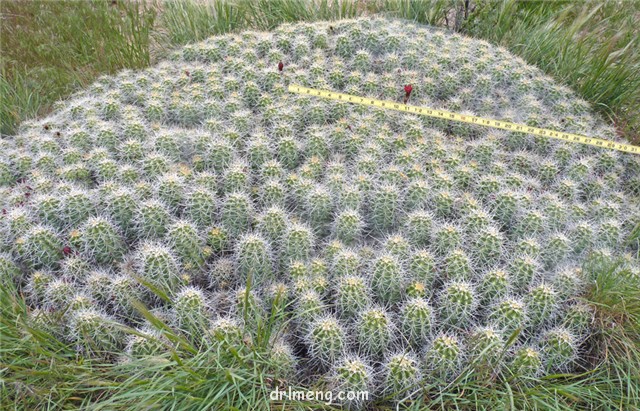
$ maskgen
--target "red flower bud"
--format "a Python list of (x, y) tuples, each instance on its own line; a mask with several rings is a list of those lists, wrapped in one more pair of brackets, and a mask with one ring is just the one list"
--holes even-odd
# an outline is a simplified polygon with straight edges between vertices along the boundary
[(2, 210), (2, 214), (5, 215), (7, 214), (7, 211), (4, 207)]
[(65, 246), (62, 250), (63, 254), (66, 256), (68, 256), (72, 251), (70, 247), (69, 246)]
[(283, 71), (284, 65), (282, 61), (281, 60), (278, 64), (278, 69), (281, 73)]
[(412, 91), (412, 85), (410, 84), (408, 84), (404, 86), (405, 93), (404, 102), (405, 105), (407, 103), (410, 97), (410, 95)]

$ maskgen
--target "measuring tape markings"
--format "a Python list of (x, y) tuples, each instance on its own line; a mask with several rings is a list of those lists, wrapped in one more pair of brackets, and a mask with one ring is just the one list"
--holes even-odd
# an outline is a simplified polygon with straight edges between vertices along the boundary
[(412, 106), (395, 102), (374, 99), (330, 91), (309, 88), (296, 85), (289, 85), (288, 91), (295, 93), (364, 105), (389, 109), (409, 113), (455, 121), (518, 132), (553, 138), (565, 141), (578, 143), (636, 154), (640, 154), (640, 147), (608, 140), (601, 139), (547, 129), (540, 128), (498, 120), (469, 115), (465, 115), (438, 109), (434, 109), (426, 107)]

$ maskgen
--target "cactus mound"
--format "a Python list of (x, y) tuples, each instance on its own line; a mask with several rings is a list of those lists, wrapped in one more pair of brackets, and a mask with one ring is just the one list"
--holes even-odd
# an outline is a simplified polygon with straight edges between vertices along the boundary
[[(115, 351), (129, 358), (157, 354), (167, 349), (156, 330), (138, 314), (132, 300), (139, 299), (198, 346), (246, 344), (271, 307), (281, 303), (290, 319), (283, 338), (274, 342), (273, 369), (294, 378), (323, 374), (329, 384), (362, 387), (399, 399), (411, 397), (420, 384), (451, 380), (464, 367), (507, 367), (514, 373), (527, 375), (570, 370), (581, 357), (578, 348), (590, 329), (590, 312), (576, 300), (589, 280), (585, 266), (599, 268), (620, 255), (638, 251), (622, 242), (639, 218), (640, 164), (639, 157), (510, 132), (494, 130), (287, 93), (287, 85), (292, 83), (461, 112), (614, 140), (614, 130), (591, 113), (587, 104), (520, 59), (490, 44), (403, 21), (361, 19), (328, 23), (283, 25), (271, 33), (248, 32), (217, 37), (185, 47), (153, 68), (105, 77), (58, 107), (58, 111), (45, 119), (24, 123), (18, 136), (2, 139), (0, 147), (0, 275), (23, 289), (33, 310), (33, 324), (76, 344), (84, 355), (98, 356)], [(520, 329), (515, 345), (500, 357), (488, 349), (507, 340)], [(142, 330), (153, 338), (120, 335), (117, 322)], [(623, 269), (638, 273), (638, 262), (629, 257)]]

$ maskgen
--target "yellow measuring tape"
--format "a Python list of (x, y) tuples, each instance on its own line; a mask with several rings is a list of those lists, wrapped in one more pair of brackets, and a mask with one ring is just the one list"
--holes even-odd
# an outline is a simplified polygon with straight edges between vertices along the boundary
[(289, 85), (288, 91), (299, 94), (307, 95), (358, 104), (377, 107), (415, 114), (495, 128), (553, 138), (560, 140), (616, 150), (629, 153), (640, 154), (640, 147), (607, 140), (535, 127), (503, 121), (456, 113), (438, 109), (434, 109), (426, 107), (412, 106), (395, 102), (380, 100), (330, 91), (308, 88), (296, 85)]

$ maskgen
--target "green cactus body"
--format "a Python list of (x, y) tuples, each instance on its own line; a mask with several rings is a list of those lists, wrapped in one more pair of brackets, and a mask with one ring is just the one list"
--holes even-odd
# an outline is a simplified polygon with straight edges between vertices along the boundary
[(399, 300), (404, 290), (404, 286), (405, 274), (403, 269), (398, 260), (394, 257), (390, 255), (383, 255), (374, 262), (372, 269), (371, 285), (375, 296), (381, 301), (385, 303), (393, 303)]
[(112, 264), (120, 260), (125, 252), (125, 245), (123, 240), (117, 229), (112, 223), (105, 219), (100, 217), (96, 217), (88, 220), (81, 229), (80, 234), (83, 252), (90, 258), (101, 264)]
[[(332, 379), (336, 391), (343, 392), (369, 392), (373, 385), (373, 372), (372, 368), (367, 362), (360, 358), (355, 356), (347, 356), (336, 362), (332, 372)], [(346, 398), (343, 404), (349, 409), (359, 409), (365, 405), (365, 401), (361, 398), (354, 398), (352, 399)]]
[(519, 300), (512, 298), (505, 298), (490, 309), (489, 320), (494, 323), (497, 329), (509, 335), (518, 329), (524, 327), (527, 319), (525, 305)]
[(385, 391), (397, 401), (414, 396), (418, 384), (422, 376), (418, 361), (412, 354), (408, 353), (393, 354), (383, 366)]
[(380, 356), (386, 353), (392, 339), (391, 319), (385, 310), (378, 307), (365, 309), (358, 314), (356, 321), (356, 330), (357, 338), (361, 351), (376, 356)]
[(440, 379), (448, 379), (459, 370), (462, 360), (461, 346), (460, 342), (456, 336), (452, 335), (441, 334), (434, 339), (425, 356), (425, 361), (427, 365), (429, 373)]
[(36, 226), (25, 233), (25, 235), (17, 240), (20, 252), (25, 261), (34, 268), (47, 267), (55, 267), (63, 256), (63, 245), (55, 231), (45, 226)]
[(439, 299), (439, 307), (441, 311), (442, 321), (446, 323), (460, 325), (469, 321), (473, 316), (477, 303), (475, 291), (470, 283), (460, 282), (453, 282), (446, 285)]
[(314, 360), (319, 362), (320, 366), (327, 367), (337, 360), (342, 353), (346, 345), (346, 338), (344, 329), (334, 317), (324, 317), (317, 320), (313, 323), (307, 336), (308, 344)]

